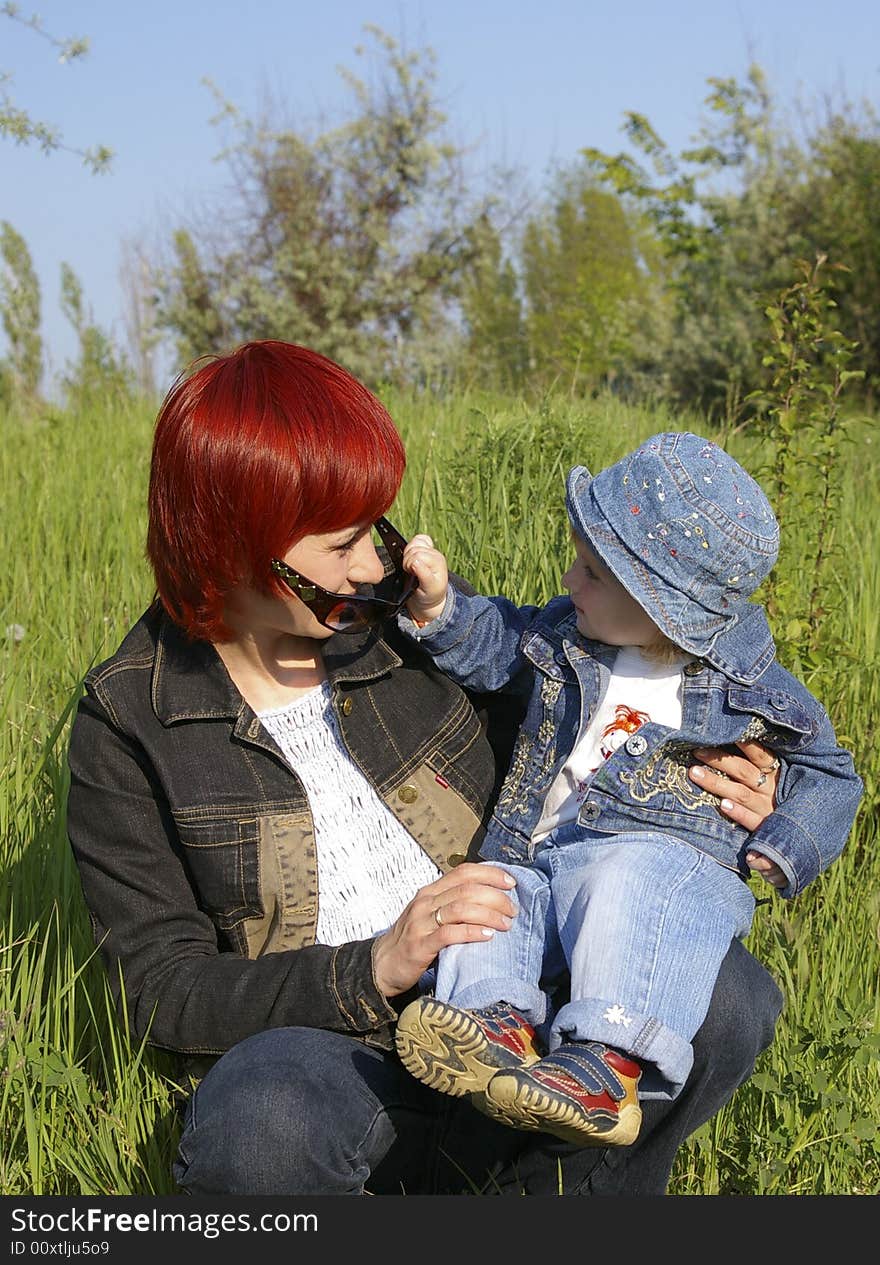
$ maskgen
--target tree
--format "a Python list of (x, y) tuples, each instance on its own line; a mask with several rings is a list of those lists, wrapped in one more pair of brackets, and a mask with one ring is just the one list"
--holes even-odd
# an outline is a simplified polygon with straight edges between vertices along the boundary
[[(880, 184), (880, 139), (873, 119), (866, 125), (865, 121), (839, 114), (828, 122), (815, 139), (816, 170), (809, 180), (806, 199), (815, 216), (815, 239), (828, 244), (845, 268), (835, 274), (835, 298), (842, 330), (849, 340), (857, 344), (859, 362), (875, 384), (880, 374), (880, 306), (876, 300), (880, 290), (880, 200), (877, 195)], [(873, 125), (873, 135), (867, 128)]]
[(526, 225), (522, 246), (522, 266), (531, 362), (543, 379), (560, 377), (572, 383), (579, 380), (592, 386), (612, 381), (634, 357), (637, 334), (648, 318), (653, 292), (651, 270), (636, 228), (636, 217), (628, 216), (621, 199), (599, 187), (580, 167), (562, 175), (549, 208)]
[[(79, 155), (90, 170), (96, 173), (106, 171), (112, 158), (112, 151), (103, 145), (87, 149), (73, 147), (66, 144), (59, 128), (33, 118), (27, 110), (16, 104), (8, 89), (13, 77), (7, 72), (0, 72), (0, 136), (20, 145), (35, 144), (46, 153), (62, 150)], [(64, 64), (83, 59), (88, 54), (89, 40), (82, 37), (58, 39), (43, 27), (41, 18), (37, 14), (23, 15), (18, 4), (10, 0), (5, 0), (0, 6), (0, 15), (26, 27), (45, 40), (58, 52), (58, 61)]]
[(134, 377), (140, 394), (152, 399), (157, 393), (156, 353), (160, 339), (156, 326), (152, 270), (144, 241), (131, 237), (123, 240), (120, 257), (119, 278), (123, 296), (123, 314), (127, 349), (131, 360)]
[(484, 385), (496, 385), (515, 390), (522, 387), (529, 371), (529, 350), (518, 276), (512, 260), (505, 256), (502, 235), (487, 212), (482, 215), (468, 231), (471, 261), (463, 273), (460, 296), (461, 308), (467, 335), (464, 353), (468, 366)]
[(0, 223), (0, 315), (8, 343), (8, 351), (4, 369), (8, 394), (25, 402), (38, 398), (43, 362), (42, 338), (40, 334), (41, 312), (40, 287), (28, 247), (23, 237), (7, 221)]
[(557, 381), (589, 389), (613, 382), (617, 388), (632, 386), (639, 373), (643, 344), (649, 344), (664, 313), (662, 253), (651, 228), (639, 212), (605, 189), (580, 165), (559, 173), (547, 199), (529, 215), (514, 242), (486, 217), (471, 231), (481, 236), (462, 289), (462, 309), (468, 335), (467, 353), (484, 378), (517, 388), (528, 384), (541, 389)]
[(173, 331), (180, 363), (186, 365), (203, 353), (224, 351), (235, 339), (234, 329), (224, 319), (222, 308), (235, 281), (230, 271), (227, 282), (224, 275), (232, 263), (218, 258), (211, 273), (201, 259), (197, 246), (190, 232), (181, 228), (174, 232), (172, 240), (174, 263), (163, 273), (157, 273), (156, 317), (157, 325)]
[[(767, 380), (760, 358), (765, 338), (763, 313), (768, 303), (788, 282), (797, 261), (822, 255), (851, 267), (851, 275), (876, 281), (880, 240), (870, 187), (876, 168), (876, 123), (839, 115), (801, 140), (783, 125), (761, 69), (753, 65), (743, 84), (733, 79), (709, 79), (708, 117), (693, 146), (675, 157), (644, 116), (629, 112), (623, 129), (638, 157), (623, 153), (611, 156), (592, 148), (583, 151), (595, 174), (626, 200), (638, 205), (652, 224), (668, 261), (670, 294), (675, 308), (668, 341), (656, 343), (655, 370), (678, 400), (705, 409), (729, 408)], [(868, 325), (876, 306), (873, 290), (858, 279), (862, 325)], [(849, 334), (854, 317), (841, 299), (841, 329)], [(854, 255), (873, 261), (853, 270), (850, 259)], [(839, 203), (846, 203), (847, 215), (840, 215)]]
[(61, 309), (76, 332), (79, 344), (79, 359), (69, 367), (61, 379), (67, 404), (75, 409), (81, 410), (125, 402), (131, 398), (133, 377), (130, 367), (114, 345), (112, 339), (95, 324), (90, 313), (86, 310), (81, 283), (70, 266), (63, 262), (61, 266)]
[(233, 178), (234, 197), (215, 211), (210, 227), (177, 230), (173, 239), (173, 257), (158, 274), (158, 321), (174, 335), (181, 361), (245, 339), (275, 337), (310, 344), (370, 380), (414, 372), (413, 347), (436, 340), (449, 328), (450, 310), (475, 243), (467, 231), (486, 204), (465, 194), (462, 150), (444, 138), (445, 118), (436, 105), (434, 59), (430, 49), (407, 53), (376, 27), (367, 28), (374, 42), (366, 80), (343, 71), (356, 106), (352, 117), (341, 125), (310, 136), (305, 128), (280, 127), (270, 118), (251, 121), (224, 99), (218, 122), (233, 131), (223, 157)]

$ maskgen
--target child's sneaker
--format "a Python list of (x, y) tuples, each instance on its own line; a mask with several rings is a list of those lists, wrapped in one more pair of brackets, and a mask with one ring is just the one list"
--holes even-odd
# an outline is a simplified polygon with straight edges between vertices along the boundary
[(402, 1062), (414, 1077), (438, 1091), (454, 1096), (476, 1095), (481, 1098), (490, 1080), (499, 1070), (524, 1067), (540, 1059), (534, 1029), (518, 1012), (504, 1002), (473, 1010), (463, 1009), (426, 995), (411, 1003), (401, 1012), (396, 1031), (396, 1047)]
[(642, 1069), (638, 1063), (598, 1042), (567, 1042), (530, 1067), (497, 1072), (487, 1086), (484, 1109), (492, 1116), (516, 1128), (546, 1132), (581, 1146), (629, 1146), (638, 1136), (642, 1115), (636, 1092)]

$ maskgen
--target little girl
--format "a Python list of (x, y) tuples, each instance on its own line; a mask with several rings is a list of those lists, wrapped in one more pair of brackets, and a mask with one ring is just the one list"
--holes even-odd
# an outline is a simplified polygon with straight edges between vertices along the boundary
[[(802, 684), (778, 664), (764, 610), (747, 600), (775, 563), (780, 531), (759, 485), (717, 445), (687, 432), (660, 433), (594, 478), (581, 466), (568, 475), (566, 503), (576, 558), (562, 580), (569, 592), (541, 608), (464, 594), (449, 584), (445, 558), (423, 534), (409, 542), (403, 561), (419, 582), (399, 623), (457, 683), (476, 690), (510, 688), (528, 694), (528, 711), (480, 854), (516, 876), (518, 912), (509, 929), (440, 951), (434, 988), (402, 1011), (396, 1044), (404, 1064), (421, 1081), (449, 1095), (470, 1095), (479, 1109), (517, 1128), (545, 1131), (582, 1145), (629, 1145), (638, 1137), (642, 1098), (677, 1096), (693, 1065), (691, 1041), (708, 1009), (719, 966), (733, 939), (749, 932), (755, 901), (746, 880), (753, 871), (790, 899), (843, 851), (863, 789), (850, 755), (838, 745), (828, 715)], [(694, 748), (759, 741), (777, 758), (756, 777), (758, 786), (783, 761), (776, 809), (753, 834), (717, 812), (717, 803), (687, 776)], [(543, 984), (568, 966), (571, 994), (554, 1012)], [(455, 912), (438, 903), (434, 916), (439, 927)], [(548, 1050), (544, 1053), (535, 1031), (542, 1024)]]

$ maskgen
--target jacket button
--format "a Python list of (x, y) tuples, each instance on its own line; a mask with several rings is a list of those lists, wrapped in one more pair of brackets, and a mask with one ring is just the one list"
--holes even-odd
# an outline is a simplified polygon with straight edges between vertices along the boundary
[(351, 697), (345, 697), (340, 704), (340, 710), (343, 715), (349, 716), (353, 708), (353, 701)]
[(467, 861), (467, 855), (456, 852), (453, 852), (448, 855), (447, 859), (448, 863), (451, 867), (455, 867)]
[(579, 814), (579, 818), (584, 821), (594, 821), (600, 816), (601, 810), (599, 804), (594, 801), (586, 801), (582, 806)]
[(636, 734), (629, 737), (625, 744), (625, 748), (628, 754), (635, 756), (642, 755), (647, 749), (648, 743), (645, 737), (639, 734)]
[(409, 804), (414, 802), (418, 797), (418, 790), (413, 784), (404, 784), (397, 790), (398, 798), (403, 802)]
[(695, 660), (685, 665), (683, 669), (684, 674), (688, 676), (696, 676), (702, 672), (704, 666), (702, 662), (698, 660)]
[(770, 698), (771, 705), (777, 710), (782, 711), (787, 710), (789, 703), (788, 697), (784, 693), (778, 692), (772, 692)]

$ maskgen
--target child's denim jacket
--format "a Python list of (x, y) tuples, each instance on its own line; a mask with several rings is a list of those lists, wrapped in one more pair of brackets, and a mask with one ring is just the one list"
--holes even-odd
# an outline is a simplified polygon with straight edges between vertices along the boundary
[[(647, 829), (671, 834), (748, 877), (745, 852), (754, 848), (781, 867), (788, 881), (781, 895), (794, 897), (843, 851), (864, 788), (849, 753), (839, 746), (826, 711), (805, 687), (775, 661), (772, 637), (762, 608), (753, 604), (746, 615), (755, 631), (751, 662), (735, 665), (728, 676), (699, 659), (685, 665), (681, 730), (647, 722), (604, 762), (591, 781), (577, 820), (592, 832), (615, 834)], [(480, 853), (484, 859), (527, 864), (536, 850), (531, 840), (547, 794), (599, 700), (601, 662), (611, 668), (617, 648), (586, 640), (576, 629), (576, 614), (568, 596), (555, 598), (544, 607), (517, 607), (506, 599), (467, 596), (451, 586), (442, 616), (420, 629), (404, 614), (398, 617), (401, 628), (421, 643), (441, 669), (466, 688), (483, 691), (509, 688), (528, 696), (528, 710), (518, 735), (511, 763)], [(701, 790), (687, 775), (694, 747), (726, 745), (742, 739), (758, 739), (783, 760), (775, 810), (752, 835), (720, 813), (717, 799)]]

